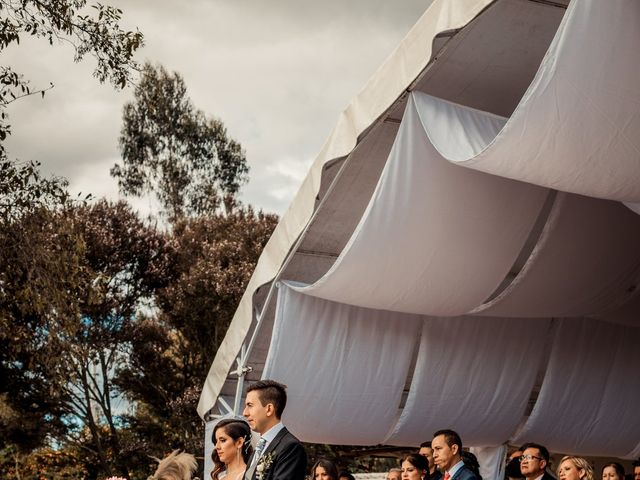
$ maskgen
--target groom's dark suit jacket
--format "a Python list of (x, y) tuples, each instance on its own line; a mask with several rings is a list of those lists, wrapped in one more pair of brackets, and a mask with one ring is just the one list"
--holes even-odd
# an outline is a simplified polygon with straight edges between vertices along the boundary
[[(302, 445), (297, 438), (288, 431), (285, 427), (279, 432), (271, 443), (267, 447), (262, 456), (263, 458), (271, 452), (273, 452), (273, 461), (267, 470), (265, 470), (262, 480), (304, 480), (307, 468), (307, 458), (306, 453)], [(250, 480), (257, 480), (257, 470), (255, 468)], [(253, 459), (248, 462), (250, 466)]]

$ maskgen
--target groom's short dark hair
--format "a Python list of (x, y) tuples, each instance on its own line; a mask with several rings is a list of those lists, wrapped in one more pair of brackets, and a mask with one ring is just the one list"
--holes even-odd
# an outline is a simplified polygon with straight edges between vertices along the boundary
[(276, 417), (281, 418), (287, 402), (286, 385), (280, 383), (273, 380), (260, 380), (250, 385), (247, 389), (247, 393), (251, 391), (257, 391), (258, 396), (262, 405), (265, 406), (270, 403), (274, 406)]

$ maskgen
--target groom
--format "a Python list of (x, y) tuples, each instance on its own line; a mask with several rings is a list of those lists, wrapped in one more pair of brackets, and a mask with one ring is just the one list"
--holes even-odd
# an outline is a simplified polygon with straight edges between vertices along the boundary
[(254, 383), (247, 388), (247, 394), (243, 413), (252, 429), (262, 435), (251, 458), (245, 476), (245, 480), (304, 480), (307, 467), (307, 458), (305, 450), (297, 438), (290, 433), (280, 420), (287, 402), (286, 386), (272, 380), (263, 380)]

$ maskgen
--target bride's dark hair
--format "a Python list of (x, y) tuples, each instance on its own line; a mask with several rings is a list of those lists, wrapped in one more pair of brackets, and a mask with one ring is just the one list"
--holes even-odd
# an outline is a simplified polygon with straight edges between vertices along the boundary
[(246, 421), (235, 419), (226, 419), (220, 421), (215, 427), (212, 436), (212, 440), (214, 447), (212, 453), (212, 459), (214, 464), (214, 468), (211, 474), (212, 480), (219, 480), (219, 474), (227, 468), (221, 461), (215, 448), (216, 440), (216, 433), (220, 428), (224, 428), (224, 433), (230, 437), (234, 442), (241, 438), (245, 439), (242, 446), (242, 458), (246, 465), (253, 451), (251, 443), (251, 429)]

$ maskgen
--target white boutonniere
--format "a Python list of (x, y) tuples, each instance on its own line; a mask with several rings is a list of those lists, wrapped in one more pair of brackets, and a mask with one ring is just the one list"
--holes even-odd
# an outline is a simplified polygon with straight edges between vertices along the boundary
[(258, 460), (258, 464), (256, 466), (256, 476), (257, 480), (263, 480), (265, 477), (265, 475), (275, 459), (275, 454), (273, 451), (264, 455)]

